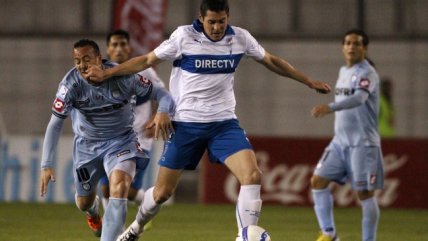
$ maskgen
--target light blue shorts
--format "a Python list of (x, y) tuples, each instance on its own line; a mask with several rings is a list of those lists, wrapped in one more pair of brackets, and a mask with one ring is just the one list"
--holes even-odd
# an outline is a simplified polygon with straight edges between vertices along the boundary
[(383, 158), (381, 148), (377, 146), (357, 146), (353, 147), (347, 146), (342, 146), (332, 141), (326, 148), (314, 171), (314, 175), (320, 176), (329, 180), (334, 181), (340, 184), (344, 184), (346, 181), (350, 181), (353, 189), (358, 191), (367, 190), (371, 191), (383, 188), (384, 179)]
[[(102, 176), (110, 174), (113, 169), (120, 163), (127, 160), (131, 160), (137, 163), (136, 164), (137, 168), (144, 169), (149, 160), (149, 156), (140, 149), (134, 133), (130, 131), (130, 133), (110, 140), (102, 141), (96, 141), (90, 140), (77, 136), (74, 138), (73, 157), (73, 167), (75, 171), (73, 174), (76, 189), (78, 196), (87, 196), (95, 191), (99, 180)], [(130, 175), (134, 175), (135, 171), (135, 167), (133, 170), (126, 170)]]
[[(142, 188), (143, 184), (144, 175), (146, 171), (149, 160), (145, 161), (145, 160), (142, 161), (146, 163), (145, 165), (141, 165), (137, 164), (136, 172), (133, 180), (131, 184), (131, 187), (136, 190), (138, 190)], [(109, 181), (107, 175), (105, 175), (100, 178), (99, 183), (101, 185), (109, 185)], [(145, 150), (143, 151), (149, 155), (150, 155), (150, 152)], [(136, 162), (139, 163), (139, 161)]]
[(244, 149), (253, 149), (244, 131), (239, 125), (239, 121), (236, 119), (222, 121), (206, 123), (182, 122), (173, 122), (175, 132), (165, 144), (164, 152), (159, 161), (159, 165), (173, 169), (179, 169), (194, 170), (197, 166), (203, 155), (207, 149), (210, 162), (223, 163), (230, 156)]

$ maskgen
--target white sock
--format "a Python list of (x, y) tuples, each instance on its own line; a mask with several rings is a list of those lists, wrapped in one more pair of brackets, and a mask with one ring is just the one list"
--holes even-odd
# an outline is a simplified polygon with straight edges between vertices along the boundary
[(133, 201), (138, 205), (136, 206), (140, 206), (144, 199), (145, 193), (144, 189), (139, 189)]
[(250, 225), (257, 225), (259, 218), (262, 204), (262, 200), (260, 199), (260, 195), (261, 185), (241, 185), (236, 207), (236, 213), (237, 225), (239, 230)]
[(157, 204), (154, 199), (153, 194), (154, 187), (150, 187), (145, 193), (144, 201), (143, 202), (141, 206), (140, 206), (136, 216), (136, 219), (131, 225), (132, 230), (138, 234), (141, 234), (144, 230), (144, 225), (157, 215), (158, 211), (159, 212), (162, 205), (161, 204)]

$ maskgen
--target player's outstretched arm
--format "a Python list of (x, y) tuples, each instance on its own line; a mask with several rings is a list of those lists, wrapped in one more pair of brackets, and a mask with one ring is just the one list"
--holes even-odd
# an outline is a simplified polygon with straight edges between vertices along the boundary
[(56, 154), (57, 145), (63, 128), (64, 119), (58, 117), (52, 114), (51, 118), (47, 127), (44, 139), (43, 145), (43, 149), (41, 167), (42, 168), (40, 178), (40, 195), (43, 196), (47, 193), (47, 188), (50, 181), (55, 182), (54, 172), (52, 168)]
[(288, 62), (284, 59), (273, 55), (266, 51), (264, 58), (259, 62), (261, 63), (270, 70), (282, 76), (286, 77), (291, 78), (300, 82), (317, 91), (317, 92), (325, 94), (330, 92), (331, 90), (330, 86), (326, 83), (319, 81), (311, 79), (301, 72), (295, 68)]
[(104, 80), (113, 76), (118, 76), (138, 73), (139, 72), (152, 66), (163, 61), (158, 58), (153, 51), (145, 55), (139, 56), (132, 58), (127, 61), (112, 68), (103, 69), (99, 66), (94, 65), (89, 67), (87, 72), (84, 76), (85, 78), (96, 82), (100, 82)]

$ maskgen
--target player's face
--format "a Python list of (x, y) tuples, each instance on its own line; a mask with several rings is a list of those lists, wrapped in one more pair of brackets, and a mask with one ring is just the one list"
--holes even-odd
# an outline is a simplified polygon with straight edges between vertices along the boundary
[(131, 53), (131, 48), (128, 41), (125, 37), (118, 35), (115, 35), (111, 36), (110, 41), (107, 47), (107, 54), (109, 57), (109, 59), (120, 64), (124, 62), (129, 59), (130, 51)]
[(229, 18), (228, 14), (224, 11), (218, 12), (208, 10), (205, 16), (200, 16), (199, 19), (202, 22), (204, 31), (207, 36), (212, 40), (214, 41), (218, 41), (222, 39), (225, 34)]
[(359, 35), (355, 34), (350, 34), (346, 36), (343, 42), (342, 51), (344, 55), (345, 59), (346, 62), (348, 66), (351, 66), (365, 59), (366, 55), (367, 48), (363, 44), (363, 37)]
[(87, 74), (86, 70), (87, 72), (88, 67), (92, 65), (101, 66), (102, 61), (101, 59), (101, 55), (95, 53), (94, 49), (90, 46), (85, 46), (83, 47), (74, 48), (73, 51), (73, 58), (74, 64), (76, 68), (81, 74), (83, 77)]

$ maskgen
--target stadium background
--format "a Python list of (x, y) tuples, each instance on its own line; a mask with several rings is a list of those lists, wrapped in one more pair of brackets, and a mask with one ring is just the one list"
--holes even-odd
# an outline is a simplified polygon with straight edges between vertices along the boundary
[[(428, 58), (428, 14), (428, 2), (424, 0), (334, 0), (327, 1), (313, 0), (230, 0), (231, 10), (231, 24), (243, 27), (249, 30), (267, 50), (288, 59), (295, 66), (311, 76), (334, 85), (339, 67), (344, 63), (340, 48), (341, 35), (350, 27), (363, 26), (372, 38), (368, 53), (375, 63), (380, 75), (391, 77), (394, 86), (393, 99), (395, 110), (397, 141), (416, 141), (415, 149), (423, 150), (416, 159), (426, 171), (428, 126), (428, 85), (426, 81)], [(90, 38), (96, 40), (105, 54), (105, 35), (112, 27), (114, 0), (0, 0), (0, 82), (0, 108), (2, 132), (2, 152), (0, 156), (0, 200), (37, 200), (37, 176), (42, 137), (50, 116), (50, 107), (59, 82), (72, 65), (71, 56), (72, 43), (81, 38)], [(321, 96), (295, 82), (277, 77), (252, 61), (243, 60), (236, 74), (235, 89), (238, 104), (237, 113), (243, 126), (250, 136), (289, 138), (330, 138), (333, 132), (333, 115), (318, 121), (310, 117), (309, 110), (314, 104), (332, 101), (333, 95)], [(166, 38), (178, 25), (189, 24), (197, 15), (199, 0), (170, 0), (167, 5), (162, 34)], [(63, 134), (59, 158), (58, 167), (64, 177), (59, 181), (55, 195), (48, 197), (50, 201), (72, 201), (69, 175), (71, 171), (69, 165), (70, 142), (72, 134), (69, 121)], [(200, 192), (200, 187), (194, 185), (202, 172), (198, 171), (193, 173), (186, 173), (177, 193), (177, 200), (190, 201), (198, 200), (196, 193)], [(168, 82), (170, 63), (163, 63), (157, 67), (160, 75)], [(312, 155), (314, 160), (320, 153), (317, 149)]]

